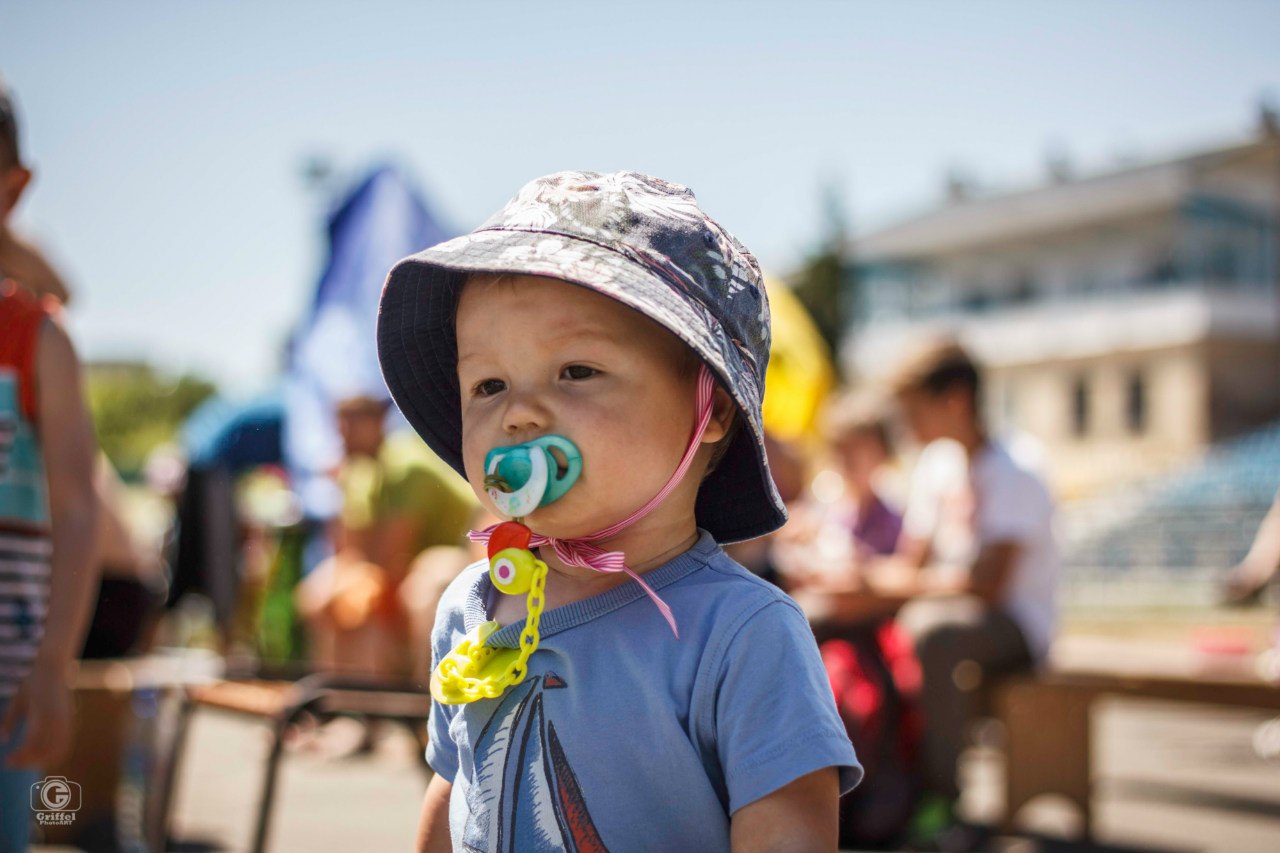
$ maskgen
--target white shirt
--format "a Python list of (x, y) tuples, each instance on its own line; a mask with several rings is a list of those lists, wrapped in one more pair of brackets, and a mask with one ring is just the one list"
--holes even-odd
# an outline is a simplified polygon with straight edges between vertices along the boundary
[(1057, 623), (1057, 589), (1061, 563), (1053, 530), (1054, 505), (1051, 496), (1032, 460), (1024, 453), (1012, 452), (1001, 442), (990, 441), (969, 461), (962, 446), (951, 440), (934, 441), (922, 451), (914, 470), (904, 518), (904, 532), (914, 539), (928, 541), (939, 571), (967, 575), (982, 547), (1002, 542), (1015, 542), (1021, 547), (1001, 605), (1021, 628), (1034, 657), (1042, 660), (1048, 651)]

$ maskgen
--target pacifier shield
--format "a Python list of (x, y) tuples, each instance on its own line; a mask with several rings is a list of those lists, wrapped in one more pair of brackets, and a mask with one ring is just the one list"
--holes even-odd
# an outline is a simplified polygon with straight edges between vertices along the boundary
[(485, 490), (500, 512), (512, 518), (522, 518), (540, 506), (544, 506), (564, 495), (580, 476), (582, 468), (581, 454), (571, 440), (559, 435), (547, 435), (521, 444), (491, 449), (485, 459)]

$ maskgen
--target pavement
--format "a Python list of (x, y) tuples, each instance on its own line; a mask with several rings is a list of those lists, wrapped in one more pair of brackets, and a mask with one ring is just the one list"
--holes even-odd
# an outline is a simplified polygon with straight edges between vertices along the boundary
[[(1153, 702), (1109, 701), (1099, 709), (1095, 732), (1097, 849), (1238, 853), (1275, 853), (1280, 850), (1280, 760), (1262, 759), (1251, 743), (1258, 726), (1270, 719), (1266, 713)], [(289, 754), (284, 761), (269, 850), (307, 853), (406, 851), (411, 849), (418, 811), (427, 779), (418, 760), (414, 740), (401, 729), (387, 729), (370, 755), (331, 761), (312, 754)], [(260, 784), (258, 772), (267, 749), (265, 725), (208, 710), (194, 718), (190, 752), (175, 797), (175, 834), (185, 850), (245, 851), (252, 833), (252, 816)], [(966, 755), (964, 812), (975, 820), (996, 821), (1001, 814), (1001, 759), (997, 748), (978, 746)], [(1034, 803), (1024, 816), (1029, 828), (1050, 836), (1069, 832), (1075, 820), (1071, 810), (1058, 802)], [(1024, 840), (999, 845), (1011, 853), (1063, 847)]]

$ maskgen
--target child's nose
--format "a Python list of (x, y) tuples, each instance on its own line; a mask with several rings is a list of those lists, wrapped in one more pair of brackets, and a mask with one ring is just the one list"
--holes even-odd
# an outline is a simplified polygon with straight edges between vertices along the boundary
[(504, 413), (503, 428), (508, 435), (517, 436), (527, 433), (539, 435), (550, 429), (551, 416), (549, 412), (536, 395), (529, 393), (514, 394), (509, 392), (507, 400), (508, 405)]

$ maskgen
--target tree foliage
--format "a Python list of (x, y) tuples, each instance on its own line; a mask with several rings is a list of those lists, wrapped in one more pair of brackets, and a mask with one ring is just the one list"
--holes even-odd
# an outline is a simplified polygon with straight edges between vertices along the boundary
[(216, 392), (216, 385), (201, 378), (189, 375), (168, 377), (157, 374), (151, 366), (144, 364), (90, 364), (86, 371), (86, 389), (99, 443), (117, 470), (127, 477), (140, 473), (148, 455), (156, 446), (176, 440), (181, 425), (197, 406)]
[(840, 191), (835, 181), (829, 181), (822, 190), (823, 230), (817, 246), (809, 254), (800, 268), (789, 278), (793, 291), (809, 312), (832, 353), (839, 353), (839, 344), (849, 318), (845, 317), (844, 307), (849, 302), (841, 294), (846, 285), (848, 220)]
[(844, 325), (841, 306), (841, 290), (844, 272), (844, 264), (842, 254), (829, 246), (809, 256), (799, 271), (792, 278), (792, 291), (805, 306), (832, 352), (836, 354)]

